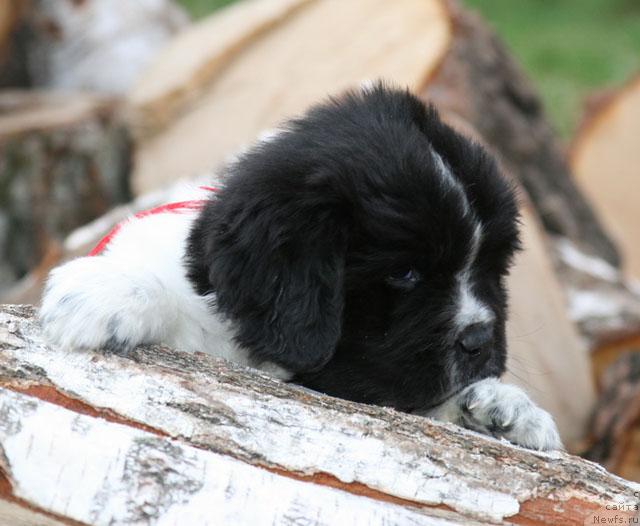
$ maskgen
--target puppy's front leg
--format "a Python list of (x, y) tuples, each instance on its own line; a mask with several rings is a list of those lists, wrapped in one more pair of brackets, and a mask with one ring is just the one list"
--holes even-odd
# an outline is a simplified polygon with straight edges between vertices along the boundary
[(40, 312), (40, 318), (47, 340), (64, 348), (104, 348), (124, 353), (142, 342), (160, 342), (172, 327), (171, 313), (176, 311), (176, 306), (171, 304), (173, 300), (159, 281), (152, 273), (134, 265), (127, 264), (114, 257), (100, 256), (79, 258), (53, 270), (47, 283)]
[(550, 414), (533, 403), (524, 391), (515, 386), (502, 383), (496, 378), (487, 378), (471, 385), (439, 406), (422, 414), (436, 419), (451, 422), (469, 429), (500, 438), (504, 438), (513, 443), (527, 448), (544, 451), (562, 449), (562, 444), (554, 421)]

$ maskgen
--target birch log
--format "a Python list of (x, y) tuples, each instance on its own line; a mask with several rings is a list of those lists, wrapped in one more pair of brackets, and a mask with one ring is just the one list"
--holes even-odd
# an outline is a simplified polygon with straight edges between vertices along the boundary
[(35, 86), (57, 90), (102, 92), (115, 95), (125, 93), (171, 37), (188, 23), (188, 17), (178, 3), (171, 0), (151, 0), (128, 2), (117, 0), (89, 0), (71, 1), (49, 0), (30, 0), (31, 8), (26, 19), (30, 34), (28, 45), (28, 66), (31, 79)]
[(202, 355), (190, 355), (161, 347), (139, 348), (126, 357), (87, 352), (61, 352), (44, 344), (31, 306), (3, 306), (0, 315), (0, 519), (21, 514), (23, 524), (254, 524), (584, 524), (614, 512), (629, 517), (640, 499), (640, 486), (614, 476), (595, 464), (562, 453), (542, 454), (523, 449), (452, 426), (382, 408), (341, 401), (277, 381), (260, 373)]

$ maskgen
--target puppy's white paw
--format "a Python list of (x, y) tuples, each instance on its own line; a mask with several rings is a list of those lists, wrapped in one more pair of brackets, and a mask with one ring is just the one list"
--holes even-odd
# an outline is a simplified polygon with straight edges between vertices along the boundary
[(470, 429), (497, 437), (502, 437), (515, 444), (535, 450), (551, 450), (562, 449), (562, 445), (556, 425), (550, 414), (533, 403), (524, 391), (515, 386), (501, 383), (497, 378), (489, 378), (473, 384), (465, 389), (457, 398), (459, 424)]
[(50, 275), (45, 290), (39, 316), (46, 338), (53, 344), (66, 348), (102, 348), (120, 352), (125, 352), (139, 344), (148, 341), (151, 335), (163, 332), (161, 316), (152, 316), (153, 310), (159, 300), (157, 292), (159, 285), (153, 277), (133, 273), (107, 258), (98, 256), (79, 258), (53, 270)]

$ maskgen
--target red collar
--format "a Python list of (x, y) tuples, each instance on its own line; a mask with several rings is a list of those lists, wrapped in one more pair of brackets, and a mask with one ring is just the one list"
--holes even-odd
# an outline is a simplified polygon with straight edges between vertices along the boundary
[[(158, 206), (151, 209), (142, 211), (135, 214), (131, 217), (115, 225), (97, 244), (88, 254), (88, 256), (95, 256), (100, 255), (111, 241), (128, 221), (144, 218), (148, 216), (164, 213), (188, 213), (201, 210), (209, 200), (207, 199), (199, 199), (197, 200), (191, 200), (169, 203)], [(207, 186), (202, 186), (199, 188), (214, 192), (218, 192), (219, 188)]]

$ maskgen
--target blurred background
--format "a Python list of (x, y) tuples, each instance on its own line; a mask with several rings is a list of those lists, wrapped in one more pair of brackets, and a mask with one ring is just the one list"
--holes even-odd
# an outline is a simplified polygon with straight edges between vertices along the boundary
[[(580, 118), (584, 98), (597, 90), (618, 85), (640, 69), (640, 2), (636, 0), (520, 0), (516, 3), (509, 0), (462, 0), (466, 6), (481, 13), (503, 40), (525, 70), (540, 93), (554, 126), (563, 139), (569, 139)], [(178, 0), (194, 20), (205, 17), (214, 11), (237, 0)]]
[(380, 77), (407, 87), (437, 107), (452, 126), (486, 144), (521, 190), (525, 249), (511, 274), (512, 317), (509, 329), (510, 353), (509, 380), (524, 386), (538, 402), (554, 414), (569, 450), (583, 455), (630, 479), (640, 480), (640, 207), (640, 1), (634, 0), (190, 0), (5, 0), (0, 5), (0, 303), (38, 303), (48, 270), (69, 258), (84, 255), (113, 226), (135, 212), (178, 198), (187, 186), (221, 179), (223, 165), (257, 137), (322, 98)]

